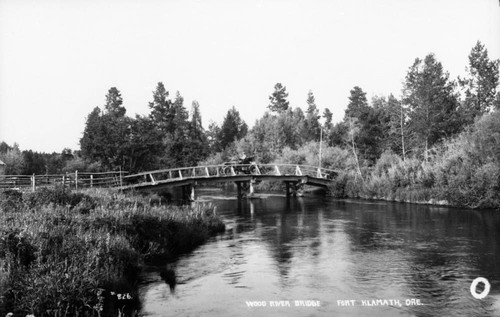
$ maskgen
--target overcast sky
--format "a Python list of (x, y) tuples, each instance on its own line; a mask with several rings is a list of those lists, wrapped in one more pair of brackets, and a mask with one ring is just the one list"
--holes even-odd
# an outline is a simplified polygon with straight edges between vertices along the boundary
[(211, 121), (221, 123), (227, 110), (234, 104), (250, 127), (266, 110), (274, 85), (279, 82), (286, 86), (291, 106), (306, 108), (307, 92), (312, 89), (321, 112), (327, 107), (333, 112), (335, 121), (341, 120), (348, 102), (349, 91), (358, 84), (369, 96), (393, 94), (400, 97), (403, 79), (414, 60), (433, 52), (453, 78), (465, 74), (469, 52), (478, 40), (485, 44), (492, 59), (500, 58), (500, 4), (498, 0), (349, 0), (301, 1), (289, 0), (243, 1), (227, 0), (179, 1), (127, 1), (56, 1), (0, 0), (0, 140), (12, 145), (16, 141), (23, 150), (59, 152), (64, 148), (78, 149), (87, 116), (95, 106), (103, 107), (108, 89), (115, 86), (120, 90), (129, 116), (149, 114), (148, 103), (158, 82), (162, 81), (173, 98), (178, 90), (185, 99), (185, 105), (189, 110), (194, 99), (200, 103), (204, 127)]

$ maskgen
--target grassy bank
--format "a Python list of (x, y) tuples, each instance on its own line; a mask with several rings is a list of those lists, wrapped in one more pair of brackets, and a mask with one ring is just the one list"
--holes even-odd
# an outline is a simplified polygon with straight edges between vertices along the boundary
[[(351, 147), (322, 147), (322, 167), (338, 170), (339, 174), (332, 183), (329, 189), (332, 196), (339, 198), (357, 198), (443, 205), (470, 208), (500, 209), (500, 111), (483, 116), (466, 130), (455, 137), (433, 146), (426, 157), (417, 153), (408, 153), (404, 158), (388, 150), (381, 154), (376, 162), (368, 162), (361, 159), (357, 162)], [(313, 142), (296, 149), (285, 148), (276, 163), (304, 164), (314, 166), (319, 166), (319, 144)], [(277, 184), (266, 184), (266, 189), (272, 190)]]
[(484, 116), (466, 131), (455, 138), (434, 147), (426, 160), (421, 158), (411, 157), (404, 160), (399, 156), (389, 152), (384, 152), (374, 166), (367, 167), (363, 166), (361, 176), (352, 168), (346, 168), (332, 185), (332, 193), (338, 197), (354, 197), (446, 205), (470, 208), (483, 208), (500, 209), (500, 113), (492, 113)]
[(201, 244), (211, 235), (224, 230), (224, 224), (215, 214), (212, 205), (200, 205), (192, 207), (157, 206), (155, 198), (121, 194), (112, 191), (96, 190), (83, 193), (73, 193), (62, 190), (41, 190), (33, 193), (2, 192), (0, 198), (0, 317), (11, 311), (16, 317), (31, 314), (38, 316), (107, 316), (128, 313), (137, 305), (136, 284), (138, 273), (145, 262), (168, 260)]

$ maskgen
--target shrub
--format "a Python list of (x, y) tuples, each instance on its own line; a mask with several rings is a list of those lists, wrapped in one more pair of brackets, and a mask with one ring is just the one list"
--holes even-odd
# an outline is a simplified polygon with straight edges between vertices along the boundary
[(23, 204), (22, 193), (16, 190), (6, 190), (1, 192), (0, 193), (0, 212), (11, 212), (18, 211), (22, 208)]
[(345, 172), (340, 172), (332, 181), (328, 188), (332, 196), (336, 198), (346, 198), (348, 197), (347, 184), (349, 180), (349, 174)]
[(28, 208), (33, 208), (37, 206), (42, 206), (52, 204), (63, 206), (69, 206), (71, 209), (79, 205), (78, 211), (87, 212), (91, 209), (95, 208), (95, 201), (89, 196), (80, 192), (74, 193), (70, 190), (62, 187), (57, 187), (54, 189), (42, 187), (35, 192), (26, 194), (24, 200)]
[(388, 172), (390, 168), (394, 166), (401, 165), (402, 161), (400, 157), (392, 152), (393, 151), (385, 151), (376, 163), (373, 169), (372, 175), (379, 176), (379, 177), (387, 175)]

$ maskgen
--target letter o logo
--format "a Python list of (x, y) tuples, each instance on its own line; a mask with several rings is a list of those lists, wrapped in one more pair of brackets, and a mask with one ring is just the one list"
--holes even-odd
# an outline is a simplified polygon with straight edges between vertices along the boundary
[[(491, 285), (487, 279), (482, 277), (477, 277), (472, 283), (470, 287), (470, 291), (473, 297), (477, 299), (481, 299), (485, 298), (488, 294), (490, 290)], [(479, 293), (479, 295), (476, 291), (476, 288), (479, 283), (483, 283), (485, 286), (483, 292)]]

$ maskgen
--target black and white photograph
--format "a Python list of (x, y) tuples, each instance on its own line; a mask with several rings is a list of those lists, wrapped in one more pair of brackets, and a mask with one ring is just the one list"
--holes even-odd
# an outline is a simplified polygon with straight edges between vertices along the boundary
[(412, 316), (500, 316), (500, 0), (205, 0), (0, 0), (0, 317), (313, 316)]

